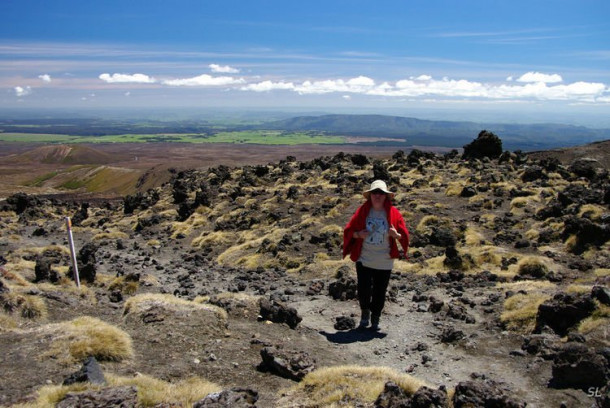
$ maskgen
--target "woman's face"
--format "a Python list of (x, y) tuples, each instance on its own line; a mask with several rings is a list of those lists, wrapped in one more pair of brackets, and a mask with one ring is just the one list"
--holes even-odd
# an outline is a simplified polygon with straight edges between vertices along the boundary
[(373, 208), (378, 209), (379, 209), (383, 208), (385, 199), (386, 199), (386, 193), (380, 190), (376, 189), (371, 192), (370, 196)]

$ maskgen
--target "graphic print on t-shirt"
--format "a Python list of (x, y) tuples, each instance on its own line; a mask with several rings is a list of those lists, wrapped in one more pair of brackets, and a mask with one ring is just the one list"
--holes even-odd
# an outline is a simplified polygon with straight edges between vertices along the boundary
[(388, 230), (387, 218), (370, 216), (366, 220), (366, 227), (369, 232), (369, 234), (365, 241), (373, 245), (381, 245), (384, 243), (385, 235)]

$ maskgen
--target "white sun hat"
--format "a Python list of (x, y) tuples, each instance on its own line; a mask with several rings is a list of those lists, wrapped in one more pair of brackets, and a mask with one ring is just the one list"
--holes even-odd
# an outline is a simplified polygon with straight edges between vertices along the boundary
[(376, 180), (371, 183), (370, 189), (366, 190), (363, 194), (364, 197), (368, 200), (372, 191), (376, 190), (380, 190), (387, 194), (387, 195), (390, 199), (394, 199), (395, 193), (388, 190), (386, 183), (382, 180)]

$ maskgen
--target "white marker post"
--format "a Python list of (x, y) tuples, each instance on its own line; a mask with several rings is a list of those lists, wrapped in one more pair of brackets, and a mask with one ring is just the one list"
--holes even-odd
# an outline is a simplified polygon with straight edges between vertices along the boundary
[(65, 217), (66, 223), (70, 248), (72, 265), (73, 269), (74, 279), (78, 288), (80, 288), (80, 282), (75, 251), (71, 226), (71, 222), (70, 217)]

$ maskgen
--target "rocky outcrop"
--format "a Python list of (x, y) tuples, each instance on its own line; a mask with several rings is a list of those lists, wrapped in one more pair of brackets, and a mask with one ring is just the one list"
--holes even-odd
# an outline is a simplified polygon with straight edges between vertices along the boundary
[(69, 385), (77, 383), (87, 382), (92, 384), (101, 385), (105, 385), (106, 381), (101, 367), (95, 358), (91, 356), (86, 359), (82, 366), (80, 370), (72, 374), (63, 381), (63, 385)]
[(131, 385), (124, 387), (119, 387), (105, 388), (98, 391), (72, 392), (67, 393), (65, 397), (55, 406), (58, 408), (71, 408), (75, 407), (84, 408), (129, 408), (138, 406), (137, 389)]
[(464, 146), (464, 152), (462, 156), (463, 159), (481, 159), (486, 157), (492, 159), (499, 158), (502, 153), (502, 142), (500, 138), (493, 133), (483, 129), (478, 135), (477, 139), (473, 140), (470, 144)]
[(302, 320), (302, 317), (298, 313), (296, 309), (287, 306), (281, 302), (268, 299), (261, 299), (260, 304), (260, 315), (262, 320), (268, 320), (277, 323), (286, 323), (290, 328), (295, 329)]
[(209, 394), (209, 395), (193, 404), (193, 408), (256, 408), (256, 403), (259, 397), (257, 391), (252, 389), (236, 387), (228, 390), (224, 390), (220, 392)]
[(282, 377), (298, 381), (302, 380), (305, 376), (316, 368), (316, 360), (311, 358), (307, 352), (290, 351), (274, 347), (264, 347), (261, 351), (262, 363), (258, 366), (259, 370), (272, 372)]
[(584, 295), (576, 295), (565, 293), (558, 293), (550, 300), (543, 303), (539, 307), (536, 319), (536, 325), (535, 332), (540, 334), (546, 325), (559, 335), (563, 336), (578, 323), (590, 315), (595, 310), (596, 306), (590, 296)]
[(452, 400), (454, 408), (483, 407), (506, 408), (525, 408), (527, 404), (523, 401), (510, 397), (500, 384), (492, 380), (486, 379), (485, 380), (460, 382), (455, 388), (455, 392)]
[(553, 361), (552, 374), (552, 378), (548, 386), (555, 388), (571, 388), (587, 390), (593, 387), (600, 388), (606, 385), (610, 378), (610, 350), (605, 350), (600, 352), (596, 352), (592, 349), (580, 343), (568, 343), (558, 351)]

